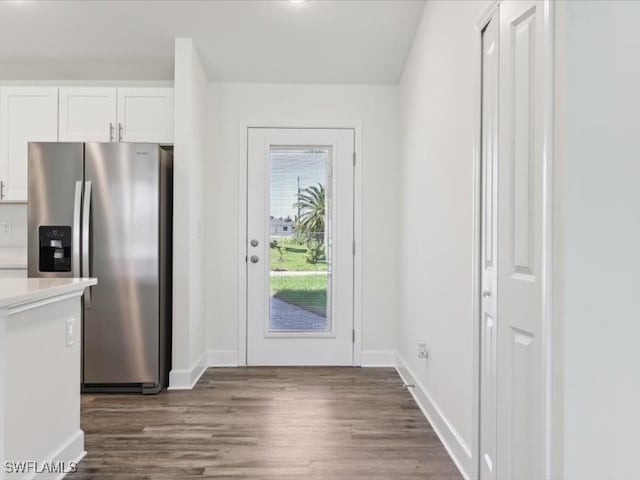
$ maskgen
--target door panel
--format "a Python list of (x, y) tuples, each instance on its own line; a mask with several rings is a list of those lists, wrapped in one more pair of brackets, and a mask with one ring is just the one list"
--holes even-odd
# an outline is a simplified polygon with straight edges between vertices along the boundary
[[(76, 199), (76, 188), (82, 188), (83, 174), (83, 145), (78, 143), (46, 143), (29, 143), (28, 148), (28, 164), (30, 173), (28, 181), (29, 196), (28, 211), (28, 277), (67, 277), (80, 276), (80, 271), (62, 272), (39, 272), (39, 226), (62, 226), (73, 227), (71, 249), (72, 258), (80, 258), (80, 225), (74, 225), (74, 210)], [(78, 200), (82, 199), (78, 194)]]
[(84, 383), (154, 383), (158, 381), (159, 289), (159, 192), (160, 170), (158, 146), (149, 144), (87, 143), (86, 147), (85, 180), (91, 182), (91, 216), (90, 269), (82, 274), (99, 278), (99, 285), (91, 289), (89, 302), (85, 296), (84, 325)]
[(0, 181), (4, 182), (4, 200), (17, 201), (27, 201), (27, 170), (28, 142), (54, 142), (58, 140), (58, 89), (54, 87), (3, 87), (0, 91)]
[(498, 378), (498, 477), (508, 479), (545, 478), (545, 403), (543, 321), (543, 274), (542, 270), (545, 192), (543, 181), (545, 166), (545, 133), (547, 129), (544, 109), (550, 94), (546, 86), (549, 62), (546, 57), (546, 41), (549, 30), (546, 2), (526, 0), (519, 2), (503, 2), (500, 7), (500, 105), (499, 264), (498, 343), (499, 347)]
[(536, 372), (536, 354), (538, 349), (537, 340), (532, 332), (524, 331), (511, 326), (510, 339), (511, 349), (509, 353), (510, 371), (508, 388), (512, 397), (509, 401), (510, 406), (508, 422), (510, 423), (508, 431), (510, 438), (511, 457), (505, 463), (509, 468), (508, 478), (543, 478), (543, 472), (539, 464), (541, 457), (539, 432), (541, 432), (540, 425), (535, 423), (538, 419), (534, 418), (538, 406), (535, 398), (541, 389), (537, 385), (539, 376)]
[(511, 187), (513, 210), (513, 225), (510, 233), (512, 238), (514, 271), (532, 276), (532, 255), (535, 248), (535, 238), (530, 238), (534, 232), (535, 196), (535, 175), (533, 171), (535, 167), (532, 146), (534, 139), (532, 133), (533, 124), (531, 98), (532, 88), (536, 79), (532, 77), (532, 64), (534, 53), (535, 8), (530, 10), (513, 22), (510, 30), (513, 65), (512, 89), (513, 115), (510, 139), (513, 145)]
[(482, 82), (481, 181), (481, 302), (480, 393), (480, 479), (496, 479), (497, 417), (497, 314), (497, 251), (498, 153), (498, 114), (499, 100), (498, 83), (499, 61), (499, 19), (496, 11), (482, 33)]
[[(354, 132), (350, 129), (264, 129), (250, 128), (248, 140), (248, 216), (247, 261), (248, 294), (247, 362), (251, 365), (351, 365), (353, 360), (352, 332), (353, 324), (353, 164)], [(320, 211), (312, 205), (321, 205), (322, 214), (311, 215)]]
[(59, 126), (59, 141), (96, 142), (111, 142), (115, 140), (116, 119), (116, 88), (80, 87), (68, 87), (60, 89)]
[(117, 93), (118, 97), (118, 141), (125, 142), (150, 142), (166, 144), (173, 144), (174, 134), (174, 90), (170, 88), (119, 88)]

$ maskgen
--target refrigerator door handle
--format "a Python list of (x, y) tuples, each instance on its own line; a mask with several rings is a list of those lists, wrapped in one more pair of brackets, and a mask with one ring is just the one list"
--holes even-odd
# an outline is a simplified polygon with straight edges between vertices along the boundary
[(75, 188), (73, 217), (72, 262), (72, 273), (73, 277), (81, 277), (80, 264), (80, 250), (81, 234), (80, 230), (81, 218), (82, 184), (82, 181), (75, 181)]
[[(92, 181), (86, 181), (84, 191), (82, 228), (82, 277), (91, 277), (90, 266), (90, 227), (91, 205), (91, 197)], [(86, 308), (92, 308), (92, 298), (91, 300), (92, 287), (88, 287), (85, 291), (85, 304)]]

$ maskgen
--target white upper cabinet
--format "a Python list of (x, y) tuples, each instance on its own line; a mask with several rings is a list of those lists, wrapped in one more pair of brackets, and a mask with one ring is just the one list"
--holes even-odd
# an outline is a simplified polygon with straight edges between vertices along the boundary
[(174, 88), (62, 87), (2, 87), (0, 91), (0, 201), (27, 201), (27, 143), (36, 141), (91, 142), (142, 142), (172, 144), (174, 139)]
[(172, 88), (112, 88), (90, 87), (60, 88), (60, 106), (59, 115), (60, 141), (133, 142), (145, 142), (169, 144), (173, 142), (174, 114), (174, 97)]
[(29, 141), (58, 141), (58, 87), (5, 87), (0, 90), (0, 176), (1, 200), (10, 201), (27, 201), (27, 146)]
[(119, 141), (126, 142), (148, 142), (168, 144), (173, 143), (174, 135), (174, 92), (172, 88), (118, 88), (118, 131), (117, 136)]
[(117, 88), (85, 87), (60, 88), (59, 123), (59, 140), (63, 142), (111, 142), (116, 140), (117, 116)]

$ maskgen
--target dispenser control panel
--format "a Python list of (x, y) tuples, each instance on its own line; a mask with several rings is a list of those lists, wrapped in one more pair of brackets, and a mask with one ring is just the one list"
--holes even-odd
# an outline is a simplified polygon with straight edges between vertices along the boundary
[(39, 270), (42, 272), (71, 272), (71, 258), (72, 236), (70, 226), (39, 226)]

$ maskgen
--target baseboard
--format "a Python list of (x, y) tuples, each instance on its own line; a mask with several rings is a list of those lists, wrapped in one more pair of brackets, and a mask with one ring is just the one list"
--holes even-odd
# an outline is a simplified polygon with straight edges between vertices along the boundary
[(396, 352), (392, 350), (371, 350), (367, 351), (361, 351), (361, 367), (395, 367), (395, 362)]
[(208, 364), (208, 351), (206, 351), (187, 369), (172, 369), (169, 374), (169, 385), (168, 390), (191, 390), (200, 378), (206, 369)]
[(460, 472), (464, 478), (468, 480), (472, 478), (474, 470), (472, 463), (473, 458), (471, 449), (431, 398), (424, 387), (409, 367), (400, 354), (396, 354), (396, 366), (398, 372), (405, 384), (416, 386), (408, 389), (419, 407), (429, 422)]
[(66, 439), (57, 450), (56, 450), (44, 460), (38, 464), (41, 471), (46, 464), (55, 467), (60, 467), (61, 472), (41, 473), (34, 472), (32, 475), (25, 477), (25, 480), (32, 480), (37, 478), (39, 480), (59, 480), (65, 477), (72, 470), (73, 464), (78, 464), (86, 454), (84, 447), (84, 432), (81, 430), (78, 431)]
[(238, 367), (238, 352), (234, 350), (208, 350), (208, 360), (207, 367)]
[[(210, 367), (239, 367), (237, 350), (210, 350), (205, 352), (189, 369), (175, 369), (170, 372), (170, 381), (169, 390), (189, 390), (193, 388), (206, 369)], [(361, 357), (361, 363), (362, 367), (390, 367), (392, 368), (396, 366), (396, 352), (392, 350), (371, 350), (367, 351), (363, 351)]]

